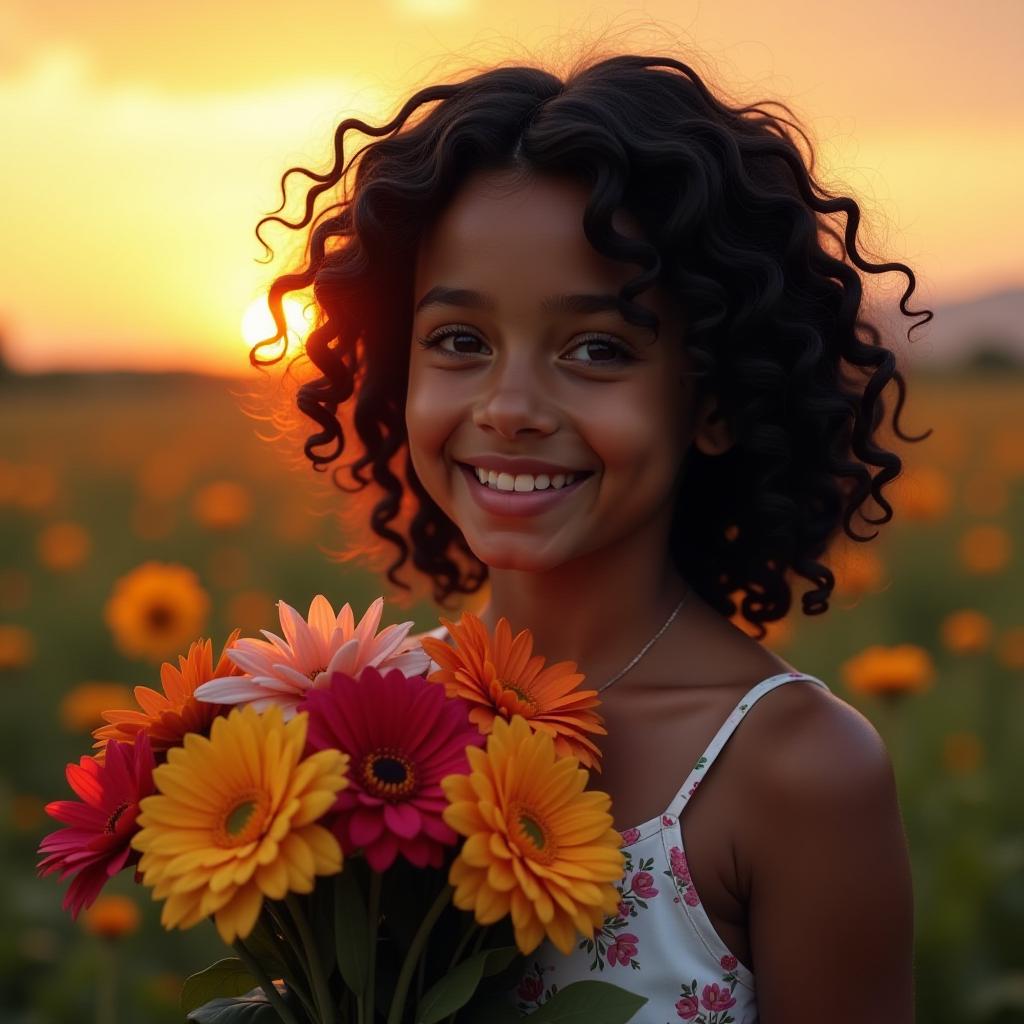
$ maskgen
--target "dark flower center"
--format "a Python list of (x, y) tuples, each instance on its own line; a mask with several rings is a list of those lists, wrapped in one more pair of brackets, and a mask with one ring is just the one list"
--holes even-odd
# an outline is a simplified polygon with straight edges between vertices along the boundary
[(117, 824), (120, 818), (130, 805), (128, 802), (122, 802), (111, 814), (106, 822), (105, 829), (105, 834), (113, 834), (116, 830)]
[(375, 796), (391, 800), (399, 800), (413, 790), (416, 784), (416, 775), (414, 767), (410, 760), (397, 751), (390, 749), (378, 749), (364, 757), (361, 768), (363, 783), (368, 792)]
[(165, 605), (157, 603), (149, 606), (146, 611), (146, 621), (149, 626), (158, 631), (166, 630), (173, 622), (175, 617), (172, 609)]

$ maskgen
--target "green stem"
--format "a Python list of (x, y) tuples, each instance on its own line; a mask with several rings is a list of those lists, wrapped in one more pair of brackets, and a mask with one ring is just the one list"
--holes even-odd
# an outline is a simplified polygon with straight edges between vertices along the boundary
[(285, 1002), (262, 966), (255, 957), (251, 955), (244, 945), (241, 939), (236, 939), (232, 946), (252, 976), (256, 979), (280, 1018), (286, 1024), (299, 1024), (292, 1011)]
[(97, 981), (97, 1024), (116, 1024), (117, 1015), (116, 1010), (117, 978), (116, 963), (117, 953), (112, 940), (100, 938), (100, 955), (102, 962)]
[(309, 964), (312, 983), (321, 1024), (333, 1024), (334, 1020), (333, 1005), (327, 981), (313, 935), (302, 909), (294, 893), (289, 892), (284, 899), (298, 931)]
[(374, 1024), (375, 1008), (375, 974), (377, 947), (377, 939), (382, 883), (382, 874), (376, 871), (371, 871), (368, 904), (369, 938), (369, 954), (365, 1003), (360, 999), (359, 1018), (360, 1024)]
[[(311, 1020), (316, 1017), (316, 1010), (308, 986), (309, 980), (297, 957), (298, 952), (301, 947), (299, 938), (288, 920), (287, 915), (281, 912), (282, 908), (267, 898), (264, 902), (264, 910), (282, 933), (285, 941), (283, 947), (279, 947), (292, 976), (287, 979), (289, 985), (296, 993)], [(297, 980), (300, 976), (304, 985)]]
[(449, 964), (448, 971), (450, 972), (460, 961), (467, 945), (476, 933), (484, 930), (471, 918), (468, 925), (458, 943)]
[(421, 922), (411, 944), (401, 968), (387, 1020), (387, 1024), (400, 1024), (404, 1011), (407, 992), (418, 960), (422, 953), (434, 925), (450, 901), (453, 889), (450, 884), (446, 884), (439, 893), (434, 902)]
[(419, 958), (416, 974), (416, 981), (415, 992), (417, 1004), (422, 997), (424, 988), (427, 959), (426, 955)]
[[(491, 926), (483, 926), (478, 929), (475, 941), (473, 945), (472, 955), (476, 955), (480, 951)], [(455, 1010), (448, 1019), (448, 1024), (455, 1024), (459, 1011)]]

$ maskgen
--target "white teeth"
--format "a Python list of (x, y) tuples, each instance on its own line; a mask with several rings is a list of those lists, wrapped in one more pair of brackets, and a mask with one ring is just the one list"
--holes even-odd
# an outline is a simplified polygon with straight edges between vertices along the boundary
[(485, 486), (505, 492), (519, 492), (523, 493), (547, 489), (558, 489), (571, 483), (576, 479), (577, 475), (573, 473), (566, 474), (560, 473), (550, 476), (546, 474), (513, 474), (484, 469), (480, 467), (473, 467), (478, 481)]

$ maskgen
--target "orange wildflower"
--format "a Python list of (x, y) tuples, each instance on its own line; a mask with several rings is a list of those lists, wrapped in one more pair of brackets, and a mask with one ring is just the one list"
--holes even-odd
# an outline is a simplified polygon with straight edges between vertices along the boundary
[(63, 727), (69, 732), (80, 732), (93, 729), (102, 720), (102, 716), (108, 709), (119, 705), (130, 699), (130, 692), (127, 686), (114, 682), (99, 682), (89, 681), (77, 685), (64, 694), (58, 708), (60, 719)]
[(857, 598), (880, 589), (884, 580), (884, 565), (878, 555), (873, 551), (854, 548), (850, 546), (845, 548), (838, 558), (834, 568), (836, 578), (834, 591), (837, 596)]
[(422, 637), (422, 648), (441, 667), (427, 677), (431, 682), (444, 683), (447, 696), (461, 698), (471, 706), (469, 717), (483, 735), (491, 734), (496, 717), (508, 720), (517, 714), (525, 718), (533, 729), (552, 735), (558, 756), (574, 756), (586, 767), (600, 771), (600, 750), (586, 734), (606, 734), (601, 717), (593, 709), (600, 704), (595, 690), (579, 690), (584, 675), (576, 671), (576, 662), (564, 661), (544, 667), (545, 658), (532, 654), (533, 638), (530, 629), (523, 629), (513, 638), (508, 619), (500, 617), (493, 639), (477, 616), (466, 610), (457, 625), (442, 617), (441, 622), (454, 640), (454, 647), (435, 637)]
[(987, 574), (999, 572), (1005, 567), (1010, 558), (1012, 543), (1009, 534), (1002, 526), (995, 524), (979, 524), (965, 531), (960, 540), (959, 553), (961, 563), (966, 570), (975, 574)]
[(179, 656), (179, 668), (167, 661), (161, 665), (162, 693), (145, 686), (135, 686), (134, 695), (141, 710), (105, 710), (101, 716), (108, 724), (93, 730), (95, 758), (102, 762), (107, 742), (111, 739), (132, 743), (141, 730), (149, 734), (152, 749), (158, 760), (169, 748), (180, 746), (187, 732), (207, 735), (214, 719), (227, 709), (223, 706), (197, 699), (193, 693), (199, 685), (215, 677), (241, 674), (241, 670), (228, 659), (227, 652), (238, 638), (241, 630), (237, 629), (228, 636), (215, 667), (212, 660), (212, 643), (210, 639), (193, 641), (186, 656)]
[(897, 514), (913, 521), (935, 521), (944, 518), (950, 509), (952, 498), (952, 488), (948, 476), (941, 470), (932, 466), (923, 465), (907, 469), (890, 484), (893, 494), (890, 500)]
[(64, 521), (51, 524), (42, 530), (37, 539), (37, 551), (39, 559), (45, 567), (58, 572), (69, 571), (79, 567), (89, 556), (92, 546), (91, 537), (84, 527), (74, 521)]
[(115, 894), (100, 895), (93, 905), (86, 909), (83, 915), (83, 924), (87, 931), (104, 938), (115, 939), (133, 933), (138, 930), (141, 918), (140, 911), (135, 901), (127, 897)]
[(988, 648), (992, 639), (993, 627), (989, 618), (980, 612), (970, 609), (964, 609), (948, 614), (941, 623), (940, 632), (943, 645), (954, 654), (968, 654), (982, 652)]
[(118, 579), (104, 609), (104, 617), (118, 648), (127, 656), (161, 660), (173, 654), (202, 631), (210, 606), (210, 598), (193, 570), (183, 565), (148, 561)]
[(251, 514), (251, 499), (248, 490), (238, 483), (230, 480), (219, 480), (207, 484), (197, 492), (192, 503), (192, 514), (196, 521), (209, 530), (226, 530), (236, 528), (247, 521)]
[(863, 694), (893, 697), (912, 692), (922, 692), (931, 686), (934, 676), (934, 668), (929, 654), (925, 649), (913, 644), (903, 644), (890, 647), (878, 645), (870, 646), (840, 666), (844, 681), (850, 690)]
[(24, 627), (13, 624), (0, 624), (0, 670), (22, 668), (32, 661), (35, 653), (35, 642), (32, 633)]
[(1024, 670), (1024, 626), (1015, 626), (1006, 630), (999, 639), (997, 651), (998, 658), (1003, 666), (1012, 670)]

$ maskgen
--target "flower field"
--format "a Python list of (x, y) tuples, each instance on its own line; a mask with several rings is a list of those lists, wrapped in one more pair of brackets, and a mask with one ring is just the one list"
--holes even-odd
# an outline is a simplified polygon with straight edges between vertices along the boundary
[[(204, 921), (185, 936), (160, 927), (160, 908), (127, 872), (112, 879), (94, 905), (71, 922), (56, 877), (36, 878), (39, 840), (56, 827), (43, 805), (72, 796), (63, 769), (88, 749), (103, 710), (133, 707), (133, 691), (144, 712), (195, 666), (177, 662), (195, 638), (211, 637), (213, 662), (234, 630), (253, 637), (261, 627), (276, 628), (278, 598), (304, 610), (315, 592), (363, 612), (383, 582), (329, 556), (344, 543), (329, 509), (345, 497), (298, 458), (256, 436), (265, 426), (244, 415), (227, 382), (203, 378), (111, 375), (0, 379), (0, 741), (3, 753), (0, 781), (0, 1020), (16, 1024), (110, 1021), (180, 1022), (179, 995), (183, 979), (224, 954), (214, 924)], [(798, 582), (792, 611), (764, 640), (793, 664), (821, 678), (877, 725), (892, 753), (914, 868), (918, 1019), (932, 1024), (1024, 1022), (1024, 425), (1024, 374), (912, 376), (901, 425), (915, 436), (933, 426), (933, 436), (914, 445), (886, 439), (905, 460), (904, 476), (883, 491), (896, 513), (875, 543), (838, 545), (827, 559), (839, 582), (828, 614), (811, 619), (800, 612)], [(420, 603), (403, 614), (421, 631), (437, 626), (439, 611)], [(120, 738), (133, 725), (129, 712), (108, 731)], [(876, 527), (855, 519), (856, 532), (870, 535)]]

